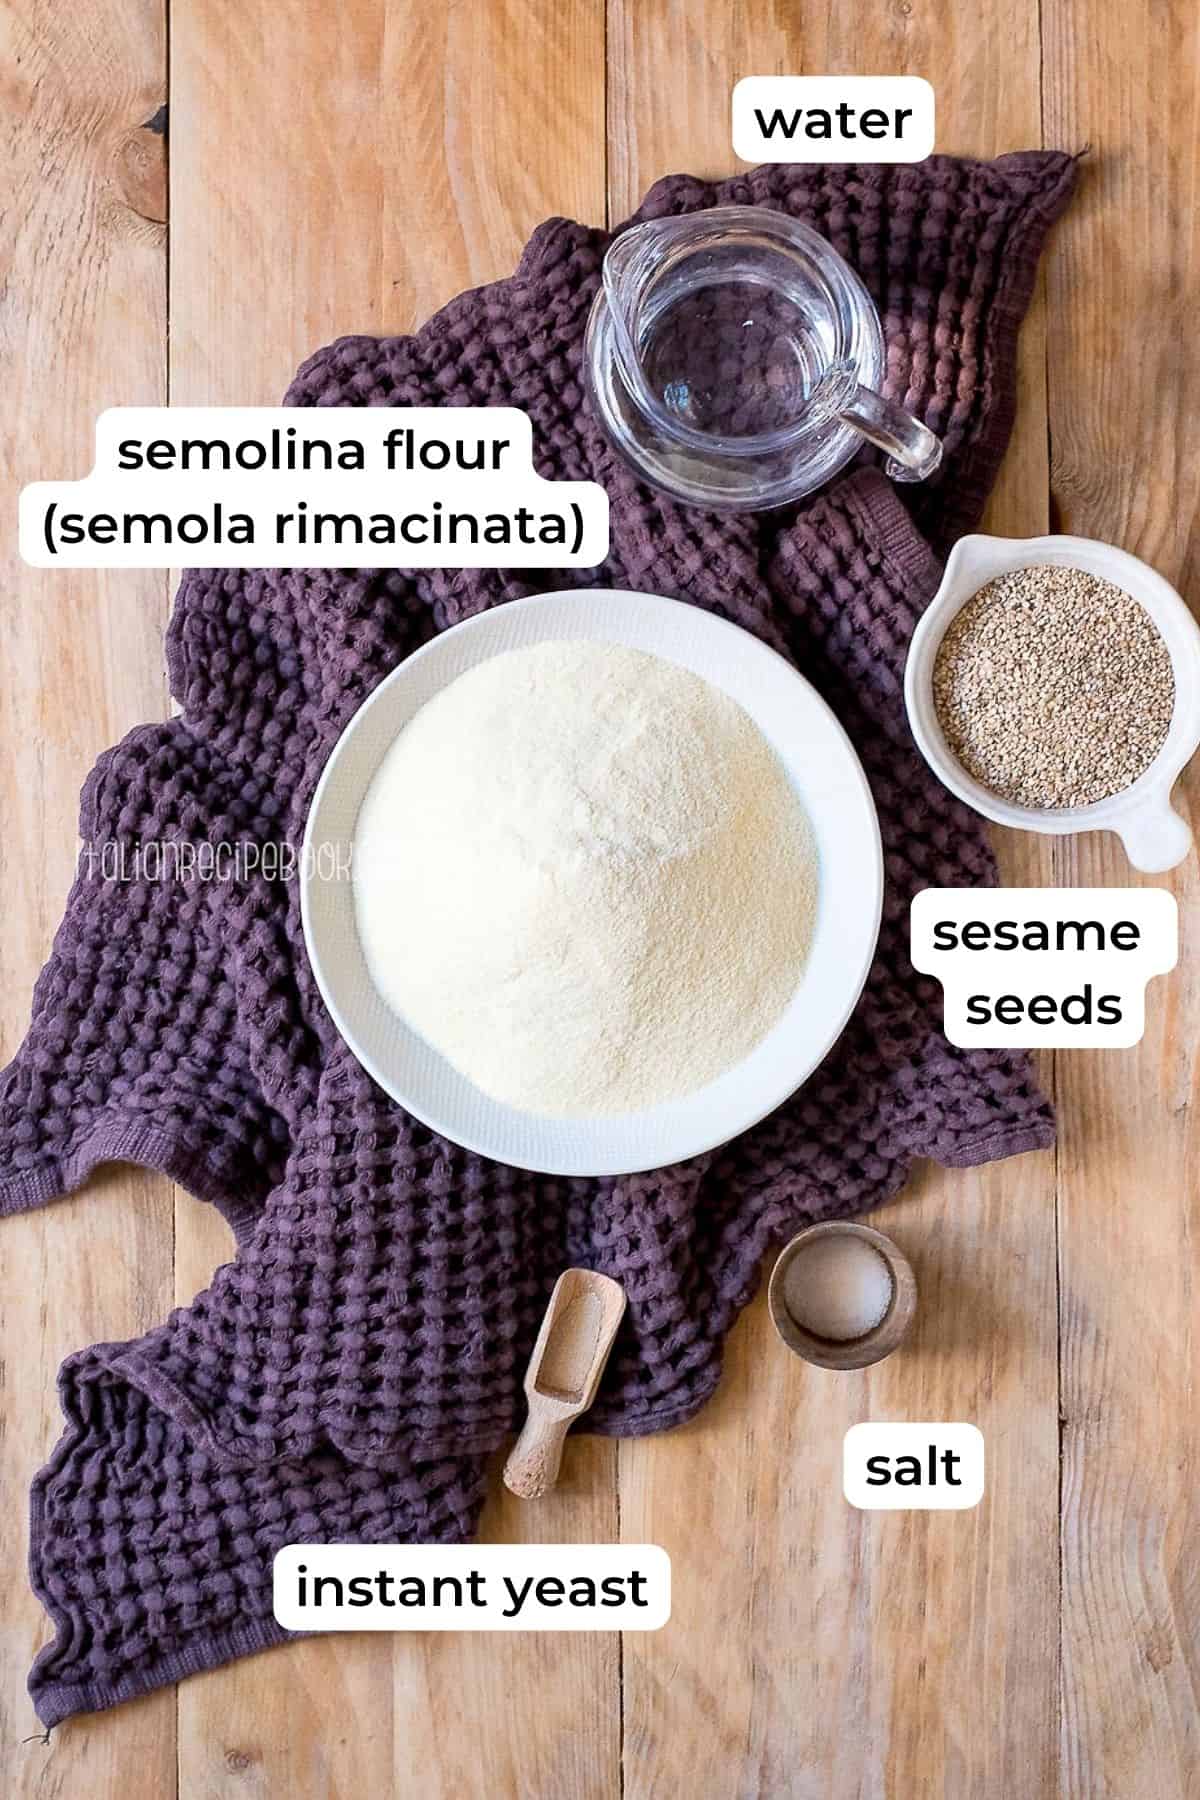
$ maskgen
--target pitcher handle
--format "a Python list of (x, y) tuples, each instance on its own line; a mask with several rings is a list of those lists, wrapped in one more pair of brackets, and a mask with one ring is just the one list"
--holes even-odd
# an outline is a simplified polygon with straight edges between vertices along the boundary
[(869, 388), (857, 384), (846, 400), (838, 409), (838, 416), (889, 455), (885, 467), (887, 475), (895, 481), (912, 482), (924, 480), (939, 467), (943, 450), (941, 440), (916, 418)]

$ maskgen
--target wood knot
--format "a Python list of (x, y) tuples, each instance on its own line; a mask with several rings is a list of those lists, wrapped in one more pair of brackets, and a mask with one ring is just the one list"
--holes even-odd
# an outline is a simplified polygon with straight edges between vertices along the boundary
[(1170, 1626), (1158, 1623), (1148, 1632), (1143, 1642), (1143, 1656), (1154, 1674), (1160, 1674), (1172, 1664), (1174, 1655), (1173, 1636)]
[(224, 1759), (225, 1767), (230, 1773), (239, 1774), (246, 1772), (253, 1766), (255, 1759), (251, 1753), (238, 1749), (230, 1749), (225, 1752)]
[(168, 109), (164, 104), (139, 125), (125, 132), (117, 142), (114, 157), (114, 182), (124, 204), (138, 216), (152, 223), (165, 223), (167, 216), (167, 137)]

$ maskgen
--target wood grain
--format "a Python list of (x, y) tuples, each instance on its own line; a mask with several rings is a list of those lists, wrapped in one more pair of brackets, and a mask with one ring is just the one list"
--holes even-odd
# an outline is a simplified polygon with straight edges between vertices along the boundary
[[(164, 98), (163, 9), (140, 0), (97, 0), (81, 8), (29, 1), (0, 11), (0, 118), (5, 176), (0, 203), (5, 274), (0, 339), (6, 418), (0, 444), (5, 573), (0, 609), (0, 745), (3, 749), (0, 868), (6, 900), (0, 944), (0, 1061), (14, 1053), (28, 1023), (31, 990), (62, 912), (74, 865), (79, 786), (97, 754), (136, 722), (162, 715), (165, 699), (161, 646), (165, 593), (161, 574), (39, 574), (17, 562), (16, 490), (31, 478), (82, 475), (91, 465), (95, 414), (108, 404), (160, 403), (165, 396), (165, 259), (161, 140), (142, 128)], [(171, 1295), (171, 1216), (168, 1184), (126, 1171), (96, 1181), (84, 1197), (4, 1222), (0, 1311), (0, 1788), (7, 1796), (135, 1793), (131, 1769), (147, 1794), (175, 1792), (175, 1706), (170, 1692), (149, 1697), (112, 1724), (25, 1743), (39, 1729), (25, 1686), (29, 1664), (51, 1629), (26, 1580), (28, 1488), (62, 1431), (54, 1381), (62, 1358), (84, 1342), (141, 1332), (161, 1317)]]
[[(1148, 992), (1146, 1037), (1135, 1052), (1060, 1057), (1063, 1124), (1060, 1166), (1063, 1499), (1062, 1793), (1076, 1798), (1149, 1794), (1167, 1800), (1200, 1795), (1200, 1410), (1197, 1405), (1200, 1370), (1200, 1138), (1196, 1132), (1199, 884), (1194, 856), (1173, 876), (1154, 879), (1177, 894), (1183, 931), (1180, 966)], [(1049, 277), (1052, 471), (1057, 518), (1064, 530), (1108, 539), (1140, 555), (1200, 602), (1200, 471), (1195, 422), (1200, 409), (1200, 364), (1192, 321), (1200, 278), (1196, 209), (1200, 148), (1200, 17), (1192, 6), (1097, 0), (1085, 20), (1064, 0), (1048, 0), (1045, 10), (1046, 128), (1063, 141), (1093, 145), (1085, 191), (1063, 230)], [(1063, 839), (1056, 874), (1063, 883), (1125, 885), (1136, 882), (1112, 838)], [(1194, 765), (1176, 798), (1200, 825), (1200, 785)]]

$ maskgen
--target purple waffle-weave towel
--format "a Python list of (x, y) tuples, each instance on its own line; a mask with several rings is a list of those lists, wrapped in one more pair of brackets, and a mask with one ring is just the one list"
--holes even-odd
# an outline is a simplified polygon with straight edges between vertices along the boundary
[(1012, 423), (1015, 341), (1045, 233), (1072, 190), (1073, 160), (1035, 152), (980, 165), (938, 157), (913, 168), (766, 169), (714, 187), (681, 176), (656, 185), (639, 218), (737, 200), (791, 210), (828, 235), (865, 278), (885, 321), (889, 391), (945, 437), (940, 477), (908, 496), (925, 538), (878, 471), (865, 466), (789, 516), (724, 518), (679, 508), (638, 486), (587, 414), (580, 382), (581, 339), (607, 234), (557, 219), (538, 229), (511, 279), (459, 297), (410, 339), (343, 339), (306, 362), (289, 394), (294, 404), (516, 404), (529, 410), (542, 473), (600, 480), (611, 495), (612, 550), (603, 568), (567, 578), (676, 595), (729, 616), (795, 660), (831, 702), (856, 743), (876, 795), (888, 880), (879, 950), (859, 1007), (837, 1047), (801, 1091), (753, 1132), (697, 1162), (631, 1178), (590, 1181), (539, 1178), (483, 1160), (437, 1138), (382, 1096), (341, 1045), (318, 999), (303, 951), (295, 884), (243, 866), (221, 880), (165, 879), (137, 856), (150, 844), (296, 845), (320, 768), (343, 726), (382, 676), (438, 629), (563, 576), (488, 572), (193, 572), (184, 577), (169, 633), (168, 666), (183, 716), (138, 730), (100, 760), (83, 793), (85, 859), (35, 999), (30, 1035), (0, 1084), (1, 1209), (18, 1210), (78, 1186), (99, 1161), (123, 1158), (165, 1171), (230, 1218), (239, 1249), (201, 1297), (140, 1340), (79, 1352), (59, 1379), (67, 1432), (34, 1487), (32, 1575), (57, 1627), (30, 1680), (44, 1722), (104, 1706), (285, 1637), (270, 1614), (271, 1557), (287, 1541), (453, 1541), (471, 1533), (482, 1493), (482, 1460), (514, 1423), (522, 1369), (553, 1279), (566, 1264), (589, 1264), (623, 1281), (629, 1313), (590, 1425), (609, 1432), (646, 1433), (690, 1417), (717, 1383), (724, 1335), (755, 1287), (763, 1250), (806, 1220), (865, 1209), (899, 1189), (916, 1155), (963, 1166), (1049, 1143), (1052, 1118), (1021, 1056), (953, 1050), (939, 1033), (940, 991), (908, 963), (906, 909), (917, 888), (995, 879), (980, 822), (939, 789), (914, 751), (900, 685), (907, 638), (939, 575), (935, 554), (977, 518)]

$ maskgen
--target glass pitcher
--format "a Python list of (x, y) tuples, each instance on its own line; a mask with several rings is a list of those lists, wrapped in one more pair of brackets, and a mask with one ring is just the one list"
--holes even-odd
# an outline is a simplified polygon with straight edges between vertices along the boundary
[(888, 452), (887, 473), (898, 481), (921, 481), (939, 466), (942, 444), (923, 424), (881, 395), (885, 346), (878, 316), (863, 283), (822, 236), (785, 214), (754, 207), (731, 206), (643, 223), (624, 232), (609, 246), (588, 329), (585, 358), (590, 396), (610, 437), (642, 479), (684, 502), (711, 508), (758, 510), (790, 502), (822, 485), (868, 440)]

